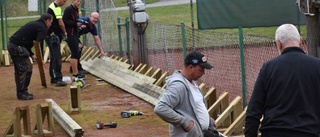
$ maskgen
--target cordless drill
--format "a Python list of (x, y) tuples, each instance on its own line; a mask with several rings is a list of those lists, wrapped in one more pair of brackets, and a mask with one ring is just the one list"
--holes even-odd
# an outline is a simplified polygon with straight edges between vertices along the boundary
[(105, 127), (116, 128), (117, 127), (117, 123), (116, 122), (112, 122), (104, 124), (103, 122), (99, 121), (97, 121), (96, 126), (97, 129), (103, 129)]
[(122, 111), (121, 113), (121, 117), (124, 118), (128, 118), (132, 116), (138, 115), (142, 115), (145, 113), (138, 111)]
[[(81, 25), (88, 24), (88, 21), (81, 19), (77, 19), (77, 22), (81, 22), (83, 24)], [(82, 30), (81, 26), (77, 28), (79, 29), (77, 30)]]

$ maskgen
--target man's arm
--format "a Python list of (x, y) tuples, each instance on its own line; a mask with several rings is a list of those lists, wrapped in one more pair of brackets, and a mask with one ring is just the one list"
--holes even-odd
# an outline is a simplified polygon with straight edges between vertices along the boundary
[(67, 35), (67, 34), (64, 23), (61, 17), (60, 19), (59, 17), (58, 21), (60, 29), (61, 27), (62, 32), (66, 37)]
[(95, 43), (97, 46), (100, 52), (101, 56), (105, 56), (105, 53), (104, 53), (100, 39), (98, 36), (99, 35), (94, 35), (96, 36), (93, 36)]
[(265, 104), (266, 99), (266, 95), (264, 90), (265, 88), (263, 82), (265, 78), (264, 75), (264, 65), (261, 69), (255, 84), (253, 92), (249, 102), (248, 107), (246, 114), (245, 123), (245, 129), (244, 133), (246, 137), (257, 137), (260, 123), (260, 119), (262, 118), (263, 112), (264, 111), (263, 108)]
[(186, 89), (185, 88), (182, 82), (174, 82), (169, 85), (168, 85), (166, 90), (162, 96), (159, 101), (155, 106), (154, 109), (154, 113), (158, 115), (161, 119), (171, 124), (176, 126), (180, 126), (187, 131), (188, 130), (193, 127), (193, 123), (194, 124), (192, 120), (176, 112), (174, 109), (180, 102), (181, 104), (180, 100), (182, 100), (183, 92), (180, 92)]

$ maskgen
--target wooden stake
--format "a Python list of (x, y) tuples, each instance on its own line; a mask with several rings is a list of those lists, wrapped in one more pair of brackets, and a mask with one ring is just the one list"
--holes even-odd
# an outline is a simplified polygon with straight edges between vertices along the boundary
[(43, 64), (41, 51), (40, 50), (40, 45), (39, 43), (34, 41), (33, 44), (33, 45), (35, 49), (37, 60), (37, 62), (39, 70), (41, 81), (42, 86), (47, 87), (45, 76)]

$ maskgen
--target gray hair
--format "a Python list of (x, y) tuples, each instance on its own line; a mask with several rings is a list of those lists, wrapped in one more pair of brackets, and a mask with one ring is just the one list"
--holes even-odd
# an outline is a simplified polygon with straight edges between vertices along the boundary
[(280, 26), (279, 26), (276, 31), (275, 38), (276, 42), (278, 40), (285, 45), (287, 42), (292, 41), (300, 43), (300, 35), (297, 29), (294, 25), (290, 24), (284, 24)]

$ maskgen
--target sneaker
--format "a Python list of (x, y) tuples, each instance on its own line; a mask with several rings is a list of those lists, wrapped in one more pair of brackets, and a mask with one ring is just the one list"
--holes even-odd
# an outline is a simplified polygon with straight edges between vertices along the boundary
[(66, 82), (62, 81), (58, 81), (54, 82), (56, 81), (51, 81), (51, 85), (52, 84), (56, 86), (66, 86), (68, 84)]
[(80, 79), (84, 79), (85, 77), (85, 75), (83, 74), (77, 73), (79, 74), (73, 75), (73, 79), (77, 78)]
[(21, 100), (32, 100), (33, 98), (33, 96), (30, 96), (26, 93), (19, 93), (17, 96), (18, 99)]

